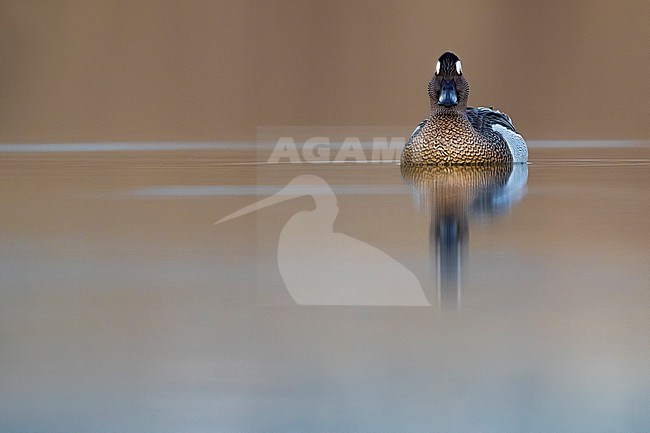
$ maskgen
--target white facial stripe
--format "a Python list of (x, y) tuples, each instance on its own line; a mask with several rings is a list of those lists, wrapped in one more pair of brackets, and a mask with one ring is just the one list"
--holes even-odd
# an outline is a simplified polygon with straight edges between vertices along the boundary
[(436, 65), (436, 74), (439, 74), (440, 72), (440, 68), (441, 66), (439, 60)]
[(460, 60), (459, 60), (455, 62), (456, 70), (459, 75), (462, 74), (462, 69)]

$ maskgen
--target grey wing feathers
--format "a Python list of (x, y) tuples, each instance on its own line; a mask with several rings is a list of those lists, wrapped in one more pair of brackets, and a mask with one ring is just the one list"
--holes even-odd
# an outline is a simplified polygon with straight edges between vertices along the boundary
[(409, 138), (407, 142), (408, 143), (410, 143), (412, 140), (420, 131), (428, 121), (430, 119), (426, 118), (428, 119), (424, 119), (421, 123), (419, 123)]
[(509, 116), (506, 114), (492, 108), (482, 107), (472, 108), (474, 107), (467, 107), (466, 114), (471, 124), (476, 130), (481, 131), (488, 129), (491, 129), (492, 125), (498, 124), (516, 133), (517, 132)]

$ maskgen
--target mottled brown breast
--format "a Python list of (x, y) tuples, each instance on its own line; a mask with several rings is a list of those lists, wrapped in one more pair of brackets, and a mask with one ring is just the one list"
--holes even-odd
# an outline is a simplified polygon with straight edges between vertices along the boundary
[(492, 131), (487, 131), (481, 134), (476, 131), (464, 115), (455, 114), (430, 116), (428, 120), (418, 132), (412, 136), (406, 144), (402, 154), (402, 163), (408, 165), (470, 165), (508, 163), (513, 161), (507, 144), (500, 135)]

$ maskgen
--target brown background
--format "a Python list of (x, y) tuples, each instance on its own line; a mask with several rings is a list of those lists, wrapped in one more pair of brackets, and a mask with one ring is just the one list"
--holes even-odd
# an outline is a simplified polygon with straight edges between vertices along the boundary
[(426, 88), (437, 58), (444, 50), (453, 50), (462, 58), (465, 75), (472, 85), (471, 105), (492, 105), (509, 113), (520, 131), (529, 139), (645, 139), (649, 138), (650, 4), (647, 0), (631, 1), (399, 1), (196, 1), (132, 0), (30, 1), (0, 1), (0, 143), (156, 140), (209, 140), (254, 139), (257, 126), (300, 125), (415, 125), (429, 112)]

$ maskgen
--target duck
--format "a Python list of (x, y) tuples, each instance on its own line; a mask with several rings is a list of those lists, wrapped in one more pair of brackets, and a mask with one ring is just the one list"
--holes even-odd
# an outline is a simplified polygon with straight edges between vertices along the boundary
[(528, 149), (525, 141), (515, 128), (509, 116), (491, 107), (468, 107), (469, 85), (463, 73), (460, 59), (453, 52), (446, 52), (437, 60), (435, 72), (428, 86), (431, 110), (430, 115), (416, 127), (404, 146), (401, 156), (401, 165), (464, 165), (515, 164), (526, 163), (528, 159)]

